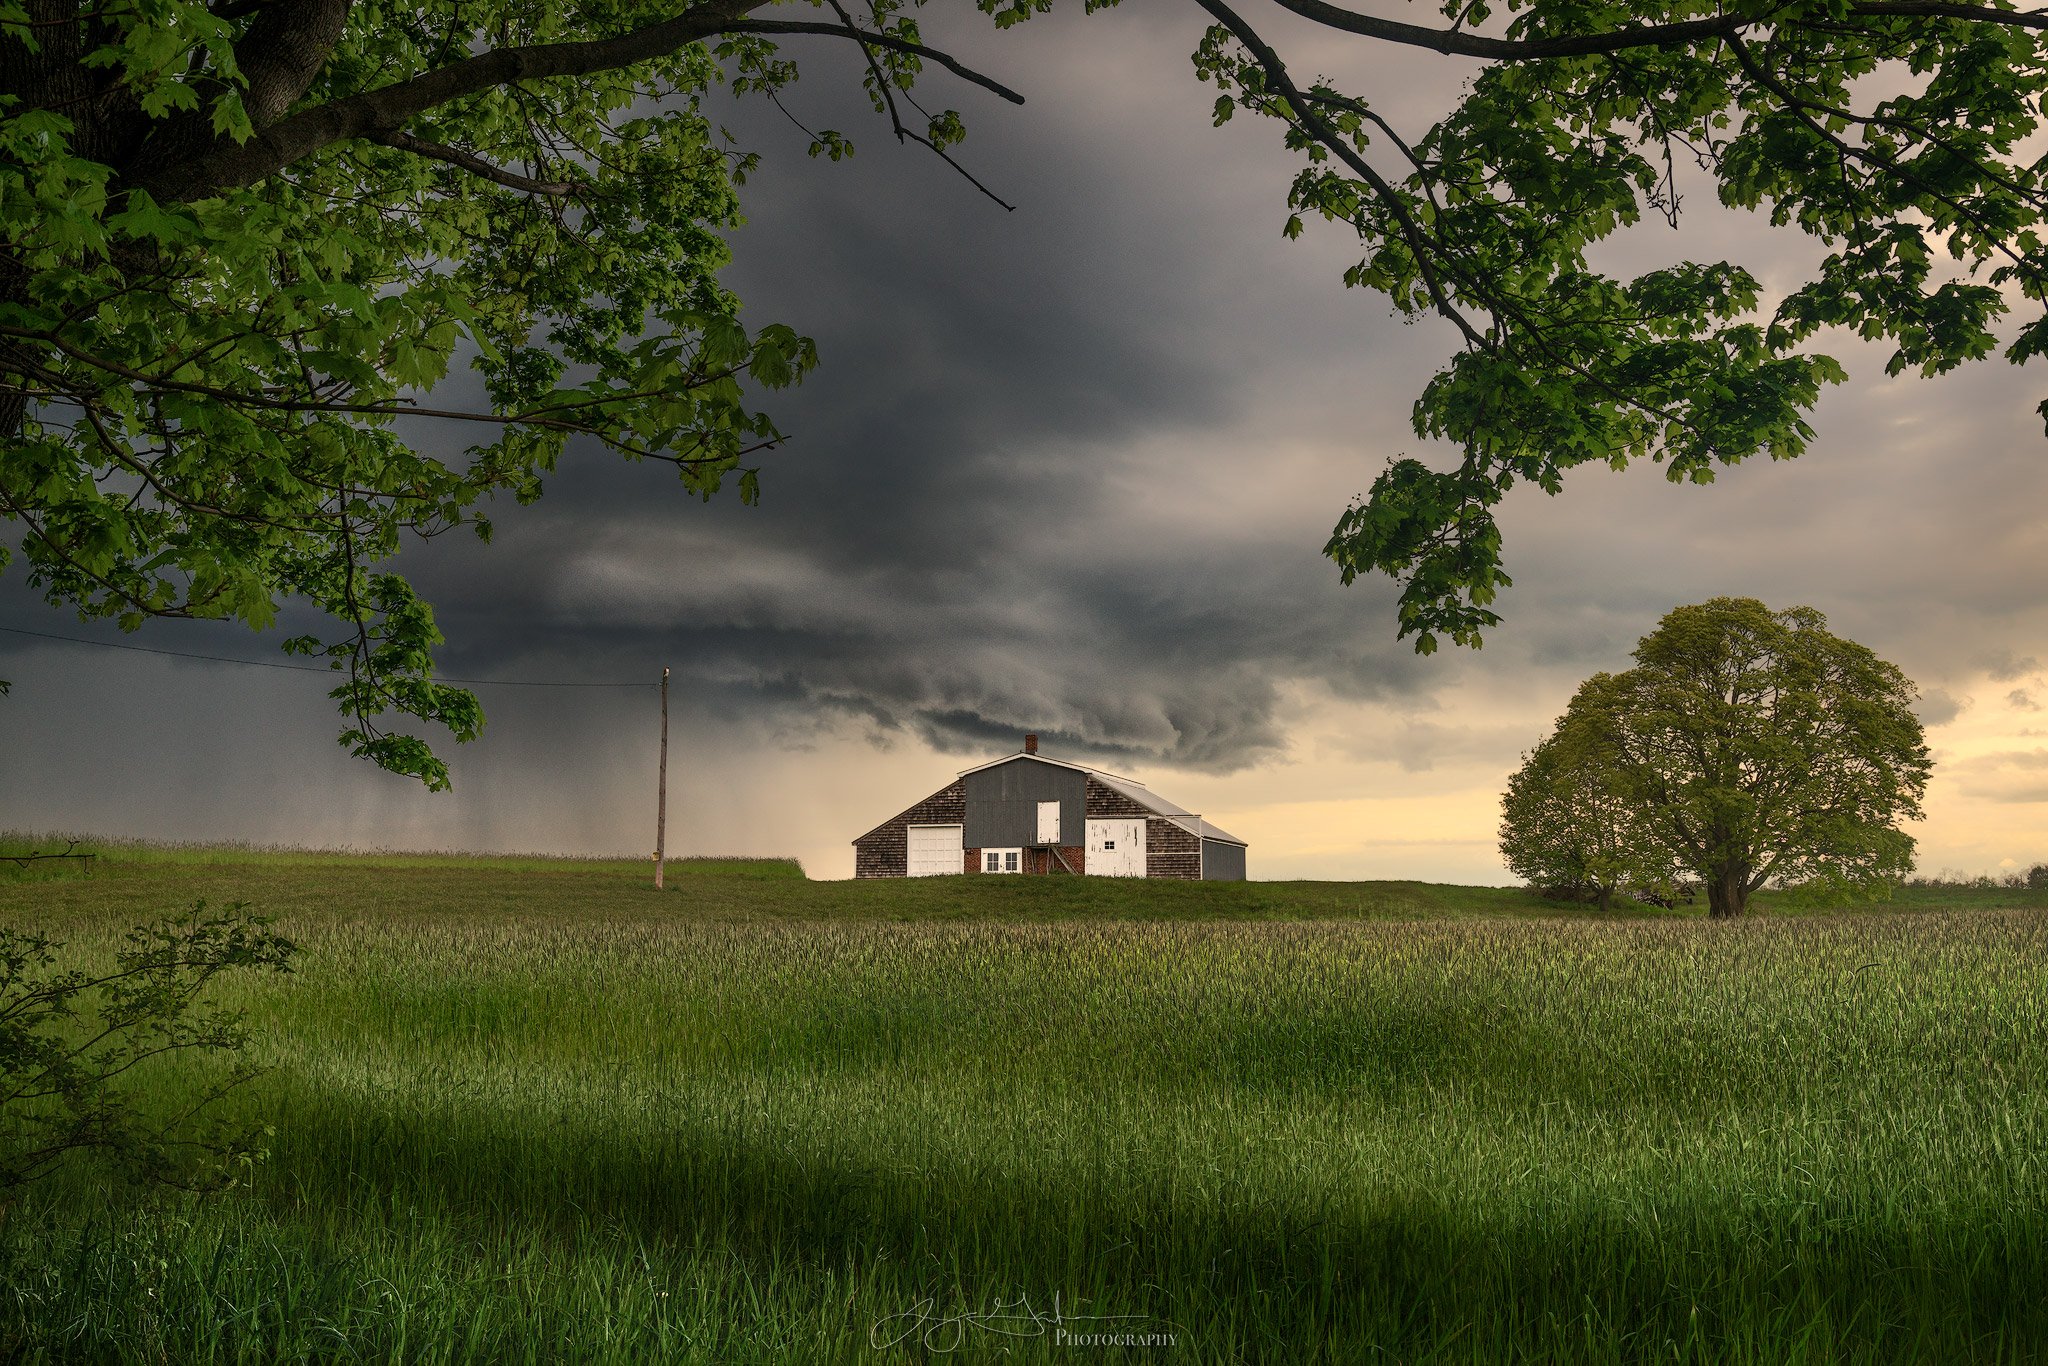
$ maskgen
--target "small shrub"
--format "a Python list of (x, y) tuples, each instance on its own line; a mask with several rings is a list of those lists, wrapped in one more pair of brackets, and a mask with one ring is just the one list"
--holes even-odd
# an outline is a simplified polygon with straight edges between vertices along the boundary
[(154, 1114), (127, 1088), (139, 1066), (154, 1059), (189, 1053), (236, 1055), (249, 1039), (241, 1013), (204, 1005), (201, 995), (219, 973), (242, 968), (287, 972), (295, 946), (238, 903), (224, 913), (209, 913), (203, 900), (189, 912), (129, 930), (111, 968), (101, 971), (59, 968), (60, 943), (42, 935), (0, 928), (0, 1194), (46, 1174), (72, 1153), (97, 1152), (135, 1176), (191, 1187), (215, 1186), (231, 1180), (234, 1167), (255, 1155), (257, 1132), (199, 1128), (195, 1121), (214, 1101), (255, 1074), (256, 1068), (239, 1061), (168, 1118)]

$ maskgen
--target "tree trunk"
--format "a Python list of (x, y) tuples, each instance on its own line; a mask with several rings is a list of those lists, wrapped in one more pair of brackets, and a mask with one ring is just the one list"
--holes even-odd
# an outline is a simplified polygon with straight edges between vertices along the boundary
[[(142, 124), (134, 100), (121, 91), (112, 71), (86, 67), (84, 55), (112, 36), (112, 30), (83, 11), (73, 0), (30, 0), (27, 25), (14, 20), (0, 36), (0, 96), (7, 98), (9, 116), (33, 109), (59, 109), (72, 125), (67, 144), (73, 156), (114, 165), (124, 138)], [(20, 433), (29, 404), (28, 394), (39, 386), (30, 374), (47, 355), (33, 343), (14, 343), (0, 348), (0, 446), (11, 442)], [(30, 272), (10, 253), (0, 257), (0, 304), (27, 303)]]
[(1613, 888), (1602, 884), (1598, 889), (1596, 908), (1600, 913), (1605, 913), (1611, 910), (1613, 893)]
[(1737, 918), (1744, 913), (1749, 893), (1747, 885), (1747, 868), (1739, 864), (1728, 864), (1714, 870), (1714, 875), (1707, 880), (1710, 919)]

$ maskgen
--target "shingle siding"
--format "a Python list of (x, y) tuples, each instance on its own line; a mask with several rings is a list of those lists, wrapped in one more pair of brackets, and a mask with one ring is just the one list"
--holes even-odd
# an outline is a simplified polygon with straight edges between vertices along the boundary
[(1107, 785), (1091, 778), (1087, 782), (1086, 812), (1088, 819), (1143, 819), (1146, 823), (1146, 877), (1199, 880), (1201, 876), (1201, 841), (1199, 837)]
[[(854, 842), (856, 853), (855, 878), (908, 876), (908, 844), (907, 827), (911, 825), (952, 825), (964, 823), (964, 790), (962, 782), (957, 780)], [(967, 858), (976, 852), (969, 850)]]
[(1201, 839), (1168, 819), (1154, 816), (1147, 819), (1147, 878), (1199, 880), (1201, 876)]
[(1154, 815), (1149, 809), (1124, 794), (1090, 777), (1086, 783), (1085, 812), (1087, 819), (1150, 819)]

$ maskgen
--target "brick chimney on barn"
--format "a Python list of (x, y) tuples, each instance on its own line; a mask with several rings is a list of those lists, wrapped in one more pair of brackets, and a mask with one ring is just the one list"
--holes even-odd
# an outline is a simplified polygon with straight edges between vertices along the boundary
[(1038, 737), (1035, 733), (1025, 734), (1023, 752), (1027, 754), (1036, 754), (1038, 749)]

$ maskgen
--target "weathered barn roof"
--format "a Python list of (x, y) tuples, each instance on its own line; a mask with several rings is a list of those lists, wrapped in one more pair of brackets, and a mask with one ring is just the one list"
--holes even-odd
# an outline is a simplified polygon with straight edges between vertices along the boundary
[(1081, 771), (1185, 830), (1202, 838), (1248, 847), (1247, 841), (1228, 833), (1202, 817), (1157, 795), (1135, 780), (1083, 765), (1049, 758), (1038, 753), (1015, 753), (959, 772), (961, 777), (1006, 763), (1025, 760)]
[(1203, 838), (1248, 847), (1246, 841), (1223, 830), (1204, 818), (1160, 797), (1133, 780), (1090, 768), (1091, 774), (1106, 785), (1154, 811), (1182, 828)]

